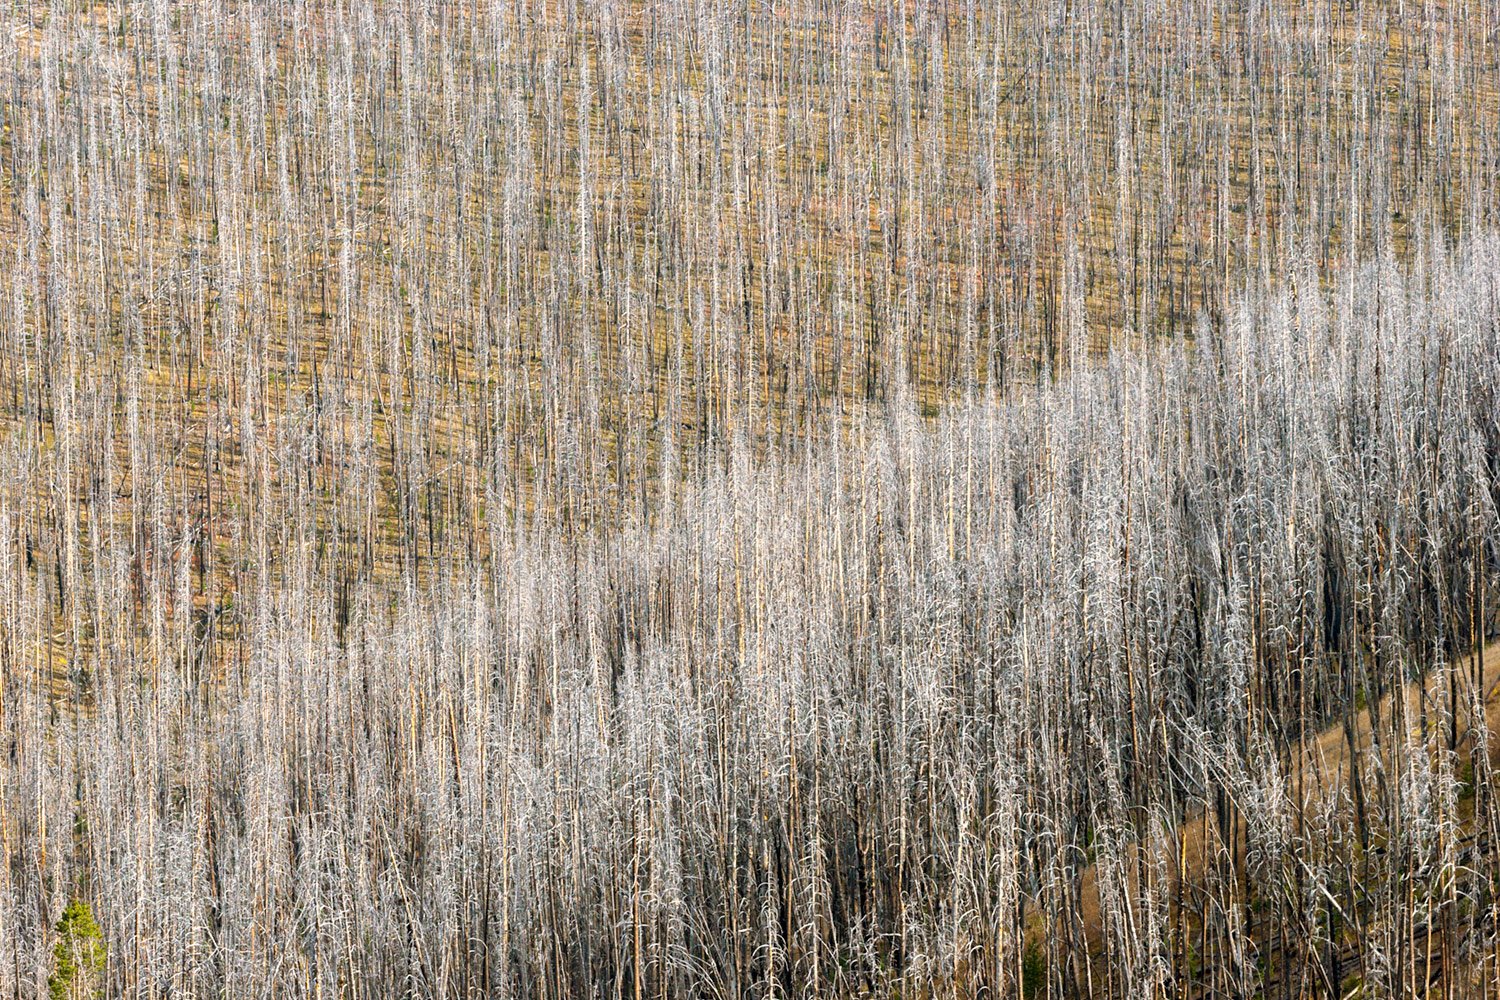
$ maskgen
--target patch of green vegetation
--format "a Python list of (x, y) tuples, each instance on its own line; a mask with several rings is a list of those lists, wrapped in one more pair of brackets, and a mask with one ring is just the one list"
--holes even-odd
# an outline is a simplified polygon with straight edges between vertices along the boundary
[(1047, 977), (1046, 960), (1039, 943), (1031, 940), (1025, 947), (1022, 958), (1022, 995), (1028, 1000), (1042, 995), (1045, 990)]
[(1461, 762), (1457, 771), (1456, 777), (1458, 784), (1458, 797), (1461, 802), (1473, 801), (1476, 793), (1475, 770), (1472, 758)]
[(1260, 955), (1256, 962), (1259, 976), (1259, 981), (1263, 984), (1271, 983), (1276, 974), (1275, 957), (1269, 951)]
[(1197, 950), (1190, 941), (1186, 941), (1184, 951), (1184, 963), (1190, 977), (1196, 977), (1202, 970), (1202, 960)]
[(75, 898), (69, 902), (56, 926), (58, 940), (54, 948), (55, 969), (48, 980), (48, 1000), (90, 1000), (103, 994), (102, 981), (108, 951), (88, 902)]

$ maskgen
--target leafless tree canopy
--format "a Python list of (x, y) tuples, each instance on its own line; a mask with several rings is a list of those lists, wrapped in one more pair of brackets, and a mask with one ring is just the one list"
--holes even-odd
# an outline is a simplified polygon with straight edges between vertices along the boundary
[(59, 914), (81, 899), (98, 922), (108, 997), (921, 998), (1500, 997), (1500, 697), (1494, 577), (1500, 547), (1500, 9), (1488, 0), (967, 0), (305, 2), (4, 0), (0, 15), (0, 997), (40, 997), (54, 973)]

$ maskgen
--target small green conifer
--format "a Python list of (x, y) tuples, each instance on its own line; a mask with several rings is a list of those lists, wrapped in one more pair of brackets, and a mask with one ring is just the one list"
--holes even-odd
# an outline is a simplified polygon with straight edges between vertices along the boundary
[(75, 898), (69, 902), (56, 926), (58, 937), (54, 950), (55, 968), (48, 981), (49, 1000), (91, 1000), (100, 994), (107, 949), (88, 902)]

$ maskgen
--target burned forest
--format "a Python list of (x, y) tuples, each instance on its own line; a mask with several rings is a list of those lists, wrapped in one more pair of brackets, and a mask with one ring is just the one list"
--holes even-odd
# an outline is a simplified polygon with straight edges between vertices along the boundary
[(1110, 1000), (1500, 998), (1500, 4), (1469, 0), (0, 0), (0, 998), (387, 997), (535, 1000)]

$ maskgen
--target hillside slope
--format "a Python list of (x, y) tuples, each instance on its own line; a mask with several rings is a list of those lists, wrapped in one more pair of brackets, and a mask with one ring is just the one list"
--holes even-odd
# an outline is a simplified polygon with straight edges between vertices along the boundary
[[(1337, 831), (1347, 841), (1360, 841), (1365, 797), (1386, 794), (1387, 773), (1401, 773), (1403, 752), (1437, 756), (1450, 747), (1441, 707), (1447, 697), (1440, 687), (1452, 682), (1465, 708), (1452, 743), (1463, 778), (1455, 796), (1437, 805), (1453, 812), (1438, 819), (1456, 840), (1436, 848), (1466, 867), (1486, 866), (1498, 834), (1484, 800), (1495, 797), (1494, 770), (1500, 766), (1500, 748), (1489, 734), (1500, 728), (1500, 642), (1491, 645), (1382, 697), (1378, 714), (1366, 706), (1279, 756), (1262, 780), (1280, 783), (1296, 817), (1317, 816), (1317, 823), (1282, 832), (1251, 828), (1245, 816), (1264, 807), (1252, 797), (1269, 789), (1227, 784), (1217, 808), (1193, 809), (1143, 848), (1166, 854), (1153, 858), (1137, 849), (1123, 875), (1139, 893), (1142, 879), (1166, 876), (1162, 890), (1174, 908), (1173, 953), (1179, 962), (1199, 962), (1192, 988), (1178, 995), (1220, 996), (1238, 979), (1254, 983), (1254, 992), (1266, 996), (1347, 995), (1368, 978), (1362, 936), (1379, 933), (1404, 934), (1409, 949), (1399, 990), (1406, 996), (1465, 996), (1485, 987), (1500, 956), (1486, 951), (1455, 954), (1439, 936), (1449, 899), (1403, 928), (1369, 928), (1381, 915), (1354, 908), (1341, 932), (1319, 942), (1320, 929), (1278, 920), (1267, 911), (1266, 899), (1283, 893), (1295, 898), (1309, 891), (1304, 867), (1316, 852), (1307, 841)], [(1243, 950), (1235, 955), (1203, 956), (1194, 937), (1209, 922), (1203, 911), (1214, 898), (1214, 884), (1227, 878), (1245, 880), (1236, 888), (1244, 933)], [(1104, 936), (1113, 930), (1101, 913), (1100, 871), (1091, 865), (1079, 874), (1080, 894), (1096, 989), (1108, 992)], [(1364, 848), (1348, 861), (1361, 879), (1380, 877), (1382, 857), (1392, 832), (1365, 833)], [(1281, 859), (1263, 856), (1276, 833), (1290, 837)], [(1031, 929), (1031, 947), (1039, 954), (1046, 924), (1037, 920)], [(1474, 728), (1476, 703), (1483, 706), (1483, 730)], [(1354, 792), (1356, 765), (1363, 789)]]

